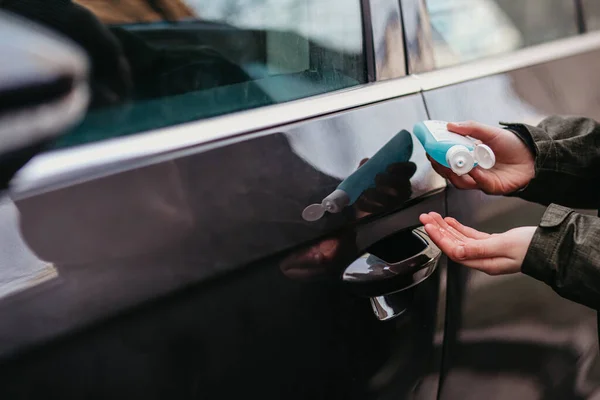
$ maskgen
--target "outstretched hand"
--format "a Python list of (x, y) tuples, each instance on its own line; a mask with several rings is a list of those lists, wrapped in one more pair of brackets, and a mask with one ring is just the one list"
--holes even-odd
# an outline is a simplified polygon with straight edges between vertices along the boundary
[(460, 189), (479, 189), (488, 194), (505, 195), (518, 190), (528, 185), (535, 175), (533, 154), (524, 142), (513, 133), (505, 129), (485, 125), (477, 122), (469, 121), (470, 122), (449, 123), (447, 127), (449, 131), (474, 138), (481, 141), (492, 149), (496, 157), (496, 164), (492, 169), (486, 170), (479, 167), (474, 168), (468, 175), (458, 176), (449, 169), (429, 158), (435, 171), (447, 179), (456, 187)]
[(433, 241), (450, 259), (468, 267), (482, 271), (490, 275), (500, 275), (520, 272), (522, 264), (534, 234), (536, 227), (522, 227), (510, 230), (501, 234), (487, 234), (465, 226), (452, 218), (443, 218), (438, 214), (433, 212), (428, 214), (422, 214), (419, 219), (424, 226), (427, 233)]

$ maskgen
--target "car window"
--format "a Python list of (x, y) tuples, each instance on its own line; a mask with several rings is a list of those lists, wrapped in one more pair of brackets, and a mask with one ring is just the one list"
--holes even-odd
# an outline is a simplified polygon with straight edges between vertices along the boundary
[(588, 30), (600, 30), (600, 2), (597, 0), (584, 0), (582, 2), (586, 20), (586, 25)]
[(555, 0), (427, 0), (427, 9), (429, 13), (434, 50), (435, 66), (440, 68), (487, 57), (577, 34), (577, 25), (574, 1)]
[(79, 0), (34, 0), (28, 1), (6, 0), (0, 6), (45, 24), (69, 36), (88, 52), (92, 66), (92, 102), (90, 111), (81, 125), (62, 139), (58, 146), (66, 146), (130, 134), (325, 93), (357, 85), (366, 81), (360, 1), (276, 0)]

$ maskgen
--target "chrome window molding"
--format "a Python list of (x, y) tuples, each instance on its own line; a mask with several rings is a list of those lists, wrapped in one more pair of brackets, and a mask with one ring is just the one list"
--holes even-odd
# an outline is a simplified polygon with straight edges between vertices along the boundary
[(420, 74), (413, 74), (420, 82), (421, 90), (426, 91), (484, 77), (540, 64), (600, 49), (600, 31), (598, 31), (545, 43), (538, 45), (517, 50), (513, 52), (483, 59), (476, 61)]
[(67, 186), (83, 181), (130, 169), (138, 166), (176, 157), (183, 151), (203, 151), (199, 147), (213, 142), (351, 109), (399, 97), (543, 63), (600, 49), (600, 31), (534, 46), (503, 55), (445, 69), (360, 86), (314, 97), (170, 127), (68, 149), (49, 152), (36, 157), (18, 173), (11, 185), (12, 195), (16, 199)]
[(36, 157), (17, 174), (11, 183), (11, 192), (14, 199), (31, 196), (35, 194), (136, 167), (148, 163), (148, 158), (159, 157), (164, 160), (166, 153), (175, 158), (180, 151), (220, 140), (301, 121), (375, 103), (389, 99), (419, 92), (420, 86), (415, 78), (410, 77), (401, 79), (373, 83), (313, 97), (174, 126), (138, 134), (45, 153)]

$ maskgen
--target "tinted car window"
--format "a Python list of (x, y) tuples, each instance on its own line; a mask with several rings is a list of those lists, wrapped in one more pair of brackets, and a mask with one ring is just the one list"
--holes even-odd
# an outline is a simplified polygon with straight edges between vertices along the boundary
[(583, 4), (586, 21), (588, 30), (600, 30), (600, 2), (597, 0), (583, 0)]
[(427, 8), (429, 12), (434, 48), (435, 65), (439, 68), (483, 58), (577, 34), (577, 27), (574, 1), (555, 0), (427, 0)]
[(72, 38), (87, 51), (92, 62), (93, 80), (93, 102), (89, 113), (84, 123), (60, 142), (60, 147), (134, 133), (316, 95), (360, 84), (366, 80), (360, 0), (323, 2), (315, 0), (123, 0), (119, 1), (105, 0), (8, 0), (0, 3), (2, 7), (48, 25)]

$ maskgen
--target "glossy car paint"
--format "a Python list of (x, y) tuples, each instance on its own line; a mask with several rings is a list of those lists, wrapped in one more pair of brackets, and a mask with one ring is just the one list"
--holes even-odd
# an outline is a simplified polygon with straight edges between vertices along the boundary
[[(420, 211), (445, 211), (444, 181), (432, 173), (418, 145), (415, 149), (416, 174), (395, 181), (404, 189), (410, 177), (411, 194), (398, 190), (395, 202), (374, 212), (353, 208), (310, 225), (300, 218), (302, 208), (321, 199), (396, 133), (427, 117), (446, 119), (476, 119), (495, 124), (499, 118), (535, 122), (549, 113), (581, 112), (594, 117), (597, 91), (593, 84), (598, 56), (592, 53), (511, 72), (373, 104), (373, 90), (393, 93), (412, 77), (357, 89), (355, 110), (340, 112), (323, 107), (324, 116), (290, 125), (273, 118), (279, 129), (234, 131), (235, 139), (222, 134), (210, 143), (199, 139), (165, 154), (155, 153), (98, 173), (83, 175), (16, 196), (17, 206), (7, 199), (1, 204), (7, 219), (2, 228), (20, 251), (10, 262), (10, 271), (45, 271), (52, 260), (50, 279), (41, 284), (23, 283), (20, 291), (0, 300), (0, 394), (4, 398), (64, 397), (237, 398), (244, 396), (271, 398), (437, 398), (440, 377), (444, 384), (441, 398), (586, 398), (598, 385), (593, 314), (588, 310), (563, 300), (542, 285), (524, 277), (490, 278), (451, 264), (447, 275), (442, 261), (432, 276), (398, 301), (406, 302), (406, 311), (397, 320), (377, 322), (367, 299), (341, 281), (341, 272), (375, 242), (415, 228)], [(543, 210), (512, 199), (499, 199), (448, 189), (450, 214), (481, 229), (497, 230), (537, 221)], [(410, 70), (426, 71), (434, 67), (422, 38), (427, 36), (423, 1), (402, 1), (408, 53), (418, 51)], [(383, 27), (373, 22), (378, 79), (400, 76), (398, 50), (390, 33), (378, 42)], [(299, 108), (311, 103), (324, 105), (329, 95), (288, 105)], [(386, 2), (388, 20), (395, 27), (393, 2)], [(397, 246), (400, 252), (412, 253), (408, 240)], [(371, 16), (375, 6), (385, 1), (371, 0)], [(390, 75), (380, 73), (388, 63)]]
[[(192, 153), (17, 201), (23, 238), (39, 258), (52, 262), (59, 277), (6, 298), (0, 305), (3, 398), (33, 398), (40, 394), (79, 398), (93, 393), (100, 397), (137, 393), (153, 399), (166, 396), (232, 398), (247, 394), (270, 398), (369, 398), (402, 397), (415, 390), (427, 375), (438, 376), (440, 351), (433, 348), (436, 321), (444, 316), (438, 300), (440, 270), (409, 292), (406, 313), (387, 324), (376, 320), (367, 297), (359, 296), (342, 284), (341, 273), (370, 245), (390, 235), (417, 226), (419, 213), (432, 209), (445, 213), (444, 181), (432, 171), (415, 139), (412, 160), (417, 167), (412, 176), (397, 176), (399, 187), (408, 187), (389, 208), (364, 211), (359, 205), (311, 224), (301, 219), (302, 208), (327, 196), (343, 178), (354, 172), (363, 158), (371, 156), (402, 128), (427, 117), (421, 96), (415, 95), (381, 104), (195, 149)], [(325, 247), (326, 260), (317, 263), (309, 256), (316, 246)], [(421, 391), (435, 397), (438, 380), (430, 377)]]

